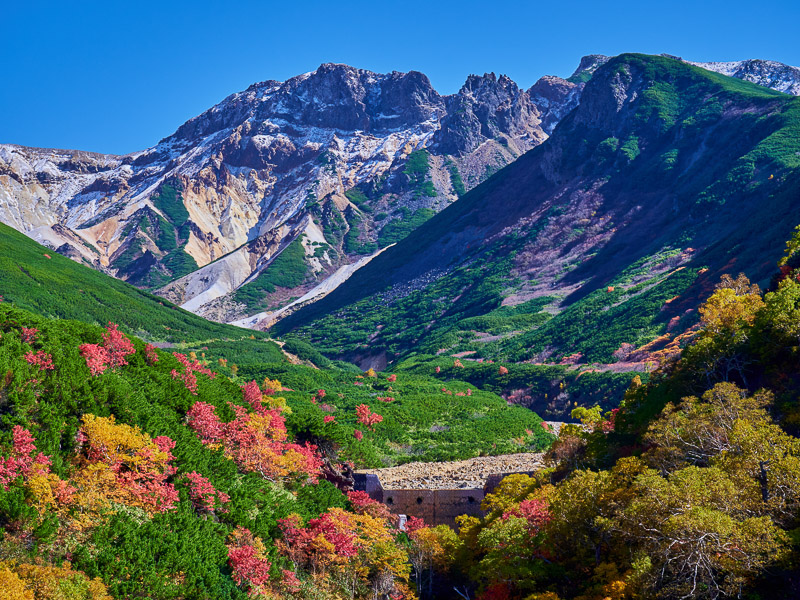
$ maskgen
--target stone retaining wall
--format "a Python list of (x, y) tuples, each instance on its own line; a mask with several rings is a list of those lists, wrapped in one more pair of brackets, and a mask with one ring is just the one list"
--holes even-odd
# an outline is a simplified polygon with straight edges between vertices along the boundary
[(367, 492), (372, 499), (386, 505), (393, 514), (411, 516), (424, 519), (427, 524), (434, 525), (445, 524), (456, 528), (456, 517), (460, 515), (481, 516), (485, 514), (481, 509), (481, 504), (486, 494), (490, 493), (508, 473), (490, 475), (483, 488), (455, 489), (384, 489), (377, 475), (372, 474), (356, 473), (354, 477), (354, 489)]

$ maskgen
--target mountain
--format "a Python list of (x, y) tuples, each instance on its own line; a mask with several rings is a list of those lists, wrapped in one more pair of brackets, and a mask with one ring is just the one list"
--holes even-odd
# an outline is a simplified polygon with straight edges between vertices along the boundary
[[(314, 71), (283, 82), (264, 81), (235, 94), (185, 124), (151, 149), (123, 156), (0, 145), (0, 219), (54, 249), (140, 287), (153, 290), (195, 312), (225, 320), (283, 304), (337, 273), (334, 282), (348, 272), (348, 266), (391, 244), (503, 166), (548, 137), (541, 124), (549, 128), (561, 116), (558, 85), (563, 79), (541, 84), (541, 95), (529, 95), (506, 76), (472, 75), (455, 95), (441, 96), (419, 72), (379, 74), (338, 64), (324, 64)], [(287, 250), (295, 271), (276, 280), (268, 265)]]
[(599, 65), (583, 89), (578, 107), (561, 120), (548, 140), (493, 176), (368, 264), (330, 295), (277, 323), (277, 332), (302, 334), (329, 355), (342, 356), (364, 365), (382, 365), (414, 352), (521, 361), (611, 362), (658, 349), (696, 322), (699, 299), (707, 295), (722, 274), (743, 271), (753, 280), (766, 285), (797, 218), (800, 184), (800, 99), (666, 57), (625, 54)]
[[(595, 55), (584, 57), (570, 79), (544, 76), (526, 91), (504, 75), (471, 75), (456, 94), (440, 96), (419, 72), (380, 74), (332, 63), (284, 82), (264, 81), (230, 96), (151, 148), (124, 156), (0, 145), (0, 219), (57, 252), (161, 296), (193, 312), (220, 321), (261, 328), (334, 289), (360, 267), (502, 167), (543, 142), (578, 104), (584, 85), (610, 57)], [(749, 78), (758, 69), (758, 83), (791, 91), (788, 76), (794, 68), (766, 61), (746, 61), (728, 69), (733, 76)]]
[(740, 79), (792, 95), (800, 95), (800, 68), (783, 64), (775, 61), (752, 59), (743, 61), (725, 62), (687, 62), (694, 65), (735, 78)]

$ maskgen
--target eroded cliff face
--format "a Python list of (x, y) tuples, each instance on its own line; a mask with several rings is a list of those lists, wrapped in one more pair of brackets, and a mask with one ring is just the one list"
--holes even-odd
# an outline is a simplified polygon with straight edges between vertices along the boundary
[[(609, 58), (597, 55), (584, 58), (570, 80), (546, 76), (525, 92), (506, 76), (471, 75), (456, 95), (440, 96), (419, 72), (379, 74), (332, 63), (284, 82), (264, 81), (230, 96), (149, 149), (124, 156), (0, 145), (0, 220), (60, 252), (144, 288), (152, 289), (196, 312), (224, 322), (259, 314), (247, 323), (270, 322), (279, 310), (311, 294), (327, 293), (348, 277), (355, 265), (364, 263), (501, 168), (544, 141), (562, 119), (577, 106), (586, 81)], [(724, 68), (746, 79), (760, 72), (758, 83), (786, 88), (787, 76), (767, 76), (792, 67), (752, 60), (753, 65)], [(287, 278), (268, 271), (274, 260), (291, 247), (280, 268), (291, 270)]]

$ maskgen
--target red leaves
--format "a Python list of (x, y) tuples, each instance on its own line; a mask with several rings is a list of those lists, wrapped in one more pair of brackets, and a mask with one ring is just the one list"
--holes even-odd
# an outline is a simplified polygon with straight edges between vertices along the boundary
[(174, 369), (170, 372), (173, 379), (182, 379), (186, 388), (193, 394), (197, 396), (197, 378), (195, 373), (206, 374), (209, 378), (214, 379), (216, 374), (211, 371), (197, 360), (192, 360), (180, 353), (173, 353), (173, 355), (181, 364), (185, 368), (182, 373)]
[(363, 512), (366, 507), (372, 504), (378, 504), (364, 491), (349, 491), (347, 495), (356, 512)]
[(405, 529), (406, 533), (410, 536), (414, 534), (417, 531), (426, 527), (427, 526), (423, 518), (418, 518), (413, 516), (408, 518), (405, 525)]
[(363, 432), (357, 429), (355, 429), (353, 433), (354, 438), (359, 441), (361, 441), (363, 438)]
[(523, 518), (527, 521), (528, 529), (532, 535), (537, 535), (541, 528), (550, 521), (552, 517), (547, 500), (535, 498), (522, 501), (518, 506), (504, 513), (502, 517), (504, 520), (513, 517), (519, 517)]
[(280, 583), (281, 590), (285, 593), (292, 595), (292, 596), (300, 592), (301, 587), (301, 583), (293, 571), (286, 569), (282, 569), (282, 575)]
[(31, 365), (39, 366), (39, 370), (51, 370), (55, 369), (51, 355), (41, 350), (40, 350), (35, 353), (29, 352), (24, 355), (24, 359)]
[(248, 585), (253, 591), (257, 592), (269, 582), (271, 562), (267, 560), (263, 543), (252, 535), (248, 529), (239, 527), (232, 533), (233, 541), (228, 547), (229, 563), (233, 572), (232, 576), (237, 585)]
[(125, 357), (135, 353), (135, 349), (129, 339), (120, 332), (116, 324), (109, 323), (103, 336), (103, 345), (91, 344), (84, 344), (80, 346), (80, 353), (85, 359), (92, 376), (100, 375), (109, 367), (114, 368), (128, 364)]
[(144, 446), (137, 451), (134, 460), (138, 459), (135, 470), (120, 472), (119, 466), (112, 466), (113, 470), (117, 471), (117, 480), (136, 501), (156, 512), (163, 512), (173, 509), (179, 501), (179, 495), (173, 484), (167, 482), (168, 478), (177, 472), (175, 468), (168, 464), (174, 458), (170, 452), (175, 446), (175, 442), (166, 436), (159, 436), (152, 440), (160, 452), (166, 453), (166, 459), (158, 459), (150, 447)]
[(388, 377), (387, 376), (387, 381), (391, 383), (395, 382), (397, 379), (397, 375), (395, 374), (393, 374)]
[(108, 368), (108, 364), (109, 359), (107, 351), (101, 346), (94, 344), (84, 344), (80, 346), (80, 353), (84, 358), (92, 376), (96, 376), (101, 374)]
[(154, 345), (147, 343), (145, 347), (145, 353), (147, 362), (151, 365), (155, 364), (159, 359)]
[(358, 422), (373, 430), (375, 425), (383, 421), (383, 417), (377, 413), (372, 413), (368, 405), (362, 404), (356, 408), (356, 413), (358, 418)]
[(109, 323), (105, 333), (103, 334), (104, 346), (109, 356), (108, 362), (112, 368), (123, 366), (128, 364), (125, 358), (128, 355), (134, 354), (135, 350), (132, 343), (118, 329), (117, 324)]
[(229, 561), (233, 571), (232, 575), (234, 580), (238, 585), (249, 584), (253, 586), (259, 586), (268, 583), (269, 579), (269, 570), (272, 564), (263, 559), (259, 559), (256, 555), (256, 551), (252, 546), (244, 545), (244, 546), (229, 549)]
[(49, 470), (50, 459), (41, 452), (34, 457), (33, 455), (37, 450), (34, 442), (34, 438), (28, 430), (16, 424), (12, 429), (13, 435), (13, 444), (11, 454), (8, 458), (0, 458), (0, 487), (7, 489), (10, 482), (19, 476), (28, 477), (37, 465), (45, 471)]
[(39, 330), (35, 328), (27, 328), (23, 326), (21, 330), (21, 338), (23, 343), (28, 343), (30, 344), (36, 341)]
[(384, 521), (388, 521), (392, 518), (391, 513), (387, 507), (381, 503), (374, 500), (364, 491), (352, 491), (347, 494), (348, 498), (353, 506), (355, 514), (368, 515)]
[(335, 423), (335, 417), (331, 415), (326, 415), (323, 417), (323, 421), (325, 424), (330, 423)]
[(498, 370), (498, 375), (505, 375), (509, 373), (509, 372), (508, 368), (504, 366), (500, 366)]
[(262, 406), (263, 394), (257, 382), (254, 380), (242, 386), (244, 401), (250, 405), (255, 411)]
[(226, 504), (230, 499), (228, 495), (216, 490), (209, 480), (198, 473), (194, 471), (185, 475), (190, 485), (189, 492), (190, 498), (195, 509), (209, 512), (213, 512), (217, 504)]
[(193, 429), (198, 435), (202, 443), (206, 445), (218, 442), (223, 435), (224, 425), (216, 415), (214, 406), (209, 404), (197, 401), (190, 409), (187, 414), (189, 427)]
[(509, 584), (504, 582), (497, 582), (489, 585), (482, 595), (479, 596), (479, 600), (512, 600), (513, 596)]
[(603, 433), (609, 433), (615, 430), (615, 423), (616, 417), (620, 409), (619, 408), (615, 408), (610, 411), (609, 419), (602, 422), (601, 426)]
[(303, 446), (286, 442), (287, 436), (284, 417), (275, 409), (269, 410), (261, 405), (259, 400), (254, 413), (248, 413), (243, 407), (231, 405), (236, 415), (235, 419), (228, 423), (224, 423), (215, 415), (215, 406), (197, 401), (187, 413), (188, 423), (206, 445), (219, 444), (227, 456), (236, 462), (239, 467), (245, 471), (259, 473), (265, 478), (273, 480), (281, 477), (301, 475), (315, 480), (323, 463), (315, 452), (316, 446)]
[(358, 553), (357, 539), (352, 531), (353, 527), (346, 512), (339, 510), (322, 514), (319, 518), (310, 520), (304, 529), (297, 514), (278, 521), (283, 534), (285, 547), (290, 558), (296, 562), (305, 563), (314, 563), (316, 559), (327, 563), (326, 559), (317, 555), (324, 552), (325, 545), (319, 543), (320, 538), (327, 542), (328, 550), (335, 556), (345, 558), (354, 556)]

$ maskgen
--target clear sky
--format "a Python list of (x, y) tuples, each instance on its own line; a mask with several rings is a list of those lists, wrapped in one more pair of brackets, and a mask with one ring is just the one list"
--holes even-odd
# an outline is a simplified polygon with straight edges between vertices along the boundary
[(147, 148), (173, 132), (179, 125), (234, 92), (265, 79), (282, 80), (314, 69), (323, 62), (340, 62), (380, 72), (418, 70), (427, 74), (440, 94), (456, 92), (469, 73), (506, 73), (526, 89), (544, 74), (569, 76), (582, 55), (596, 53), (612, 55), (624, 52), (667, 53), (702, 61), (766, 58), (800, 66), (797, 24), (800, 20), (800, 0), (791, 0), (631, 2), (552, 0), (548, 2), (492, 0), (369, 2), (283, 0), (279, 2), (134, 0), (64, 1), (6, 0), (0, 12), (0, 143), (124, 153)]

